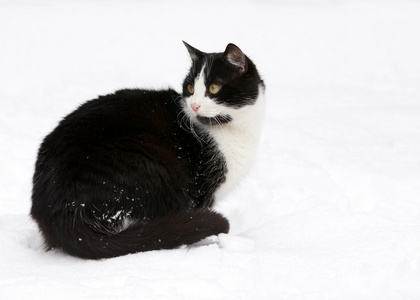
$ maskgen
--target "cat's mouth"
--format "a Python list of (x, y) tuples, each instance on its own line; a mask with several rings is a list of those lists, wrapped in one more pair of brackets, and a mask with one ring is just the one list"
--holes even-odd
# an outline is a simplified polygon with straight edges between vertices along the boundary
[(231, 116), (226, 114), (227, 115), (224, 115), (220, 114), (213, 117), (206, 117), (198, 115), (196, 116), (197, 120), (203, 124), (208, 125), (220, 125), (228, 123), (233, 120)]

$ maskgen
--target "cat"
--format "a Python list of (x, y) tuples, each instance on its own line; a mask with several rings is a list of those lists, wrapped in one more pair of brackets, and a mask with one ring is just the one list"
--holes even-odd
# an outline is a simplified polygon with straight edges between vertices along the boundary
[(138, 252), (162, 249), (170, 249), (194, 243), (206, 237), (229, 232), (229, 222), (224, 216), (211, 209), (215, 202), (224, 197), (249, 171), (254, 160), (264, 113), (264, 96), (265, 86), (253, 62), (234, 44), (228, 44), (223, 53), (204, 53), (184, 42), (193, 63), (182, 85), (182, 95), (171, 89), (161, 90), (126, 89), (86, 102), (63, 119), (59, 124), (43, 141), (38, 152), (33, 181), (31, 216), (36, 222), (43, 236), (47, 249), (61, 248), (63, 252), (80, 258), (93, 259), (109, 258)]

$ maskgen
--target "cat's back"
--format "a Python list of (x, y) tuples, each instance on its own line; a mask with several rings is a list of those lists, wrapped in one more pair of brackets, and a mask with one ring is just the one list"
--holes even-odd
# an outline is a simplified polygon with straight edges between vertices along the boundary
[[(137, 131), (141, 128), (144, 133), (155, 130), (163, 130), (163, 127), (173, 125), (169, 123), (176, 121), (176, 116), (179, 109), (177, 102), (179, 94), (172, 89), (157, 91), (153, 90), (131, 89), (125, 89), (89, 101), (83, 104), (77, 109), (62, 120), (56, 130), (78, 133), (82, 132), (84, 136), (95, 133), (98, 134), (104, 132), (111, 137), (119, 136), (122, 132), (127, 134), (131, 131)], [(67, 138), (73, 135), (66, 134)]]
[(87, 147), (98, 146), (112, 148), (117, 148), (133, 138), (149, 140), (157, 140), (166, 136), (169, 131), (176, 127), (179, 110), (178, 101), (179, 94), (171, 89), (158, 91), (137, 89), (125, 89), (86, 102), (64, 118), (54, 130), (46, 137), (41, 146), (41, 150), (45, 151), (50, 150), (58, 153), (69, 152), (73, 155), (82, 152)]
[[(34, 187), (42, 186), (43, 182), (49, 186), (54, 182), (62, 184), (70, 179), (84, 181), (102, 174), (121, 173), (120, 177), (124, 176), (129, 165), (140, 165), (145, 157), (153, 156), (158, 160), (166, 160), (174, 155), (169, 150), (178, 130), (177, 121), (179, 110), (177, 102), (178, 94), (172, 89), (158, 91), (135, 89), (126, 89), (86, 102), (63, 119), (59, 124), (44, 140), (39, 150), (35, 173)], [(60, 188), (54, 185), (54, 189)]]

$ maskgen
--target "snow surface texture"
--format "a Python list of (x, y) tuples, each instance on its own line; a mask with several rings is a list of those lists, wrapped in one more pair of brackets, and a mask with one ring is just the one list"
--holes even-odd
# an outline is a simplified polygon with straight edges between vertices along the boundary
[[(344, 299), (420, 299), (420, 3), (416, 1), (218, 1), (45, 1), (0, 1), (0, 299)], [(88, 261), (66, 256), (59, 251), (43, 252), (41, 239), (35, 225), (29, 218), (31, 181), (38, 146), (45, 135), (53, 129), (61, 118), (85, 101), (124, 87), (175, 87), (178, 91), (191, 61), (181, 39), (204, 51), (223, 51), (228, 42), (234, 42), (255, 61), (267, 84), (267, 114), (258, 160), (252, 175), (216, 208), (231, 220), (230, 234), (211, 238), (192, 246), (169, 251), (157, 251), (98, 261)]]

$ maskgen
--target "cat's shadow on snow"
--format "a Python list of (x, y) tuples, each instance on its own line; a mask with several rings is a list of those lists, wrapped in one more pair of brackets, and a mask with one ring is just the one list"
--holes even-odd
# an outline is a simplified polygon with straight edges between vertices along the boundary
[[(44, 255), (49, 252), (51, 253), (58, 254), (65, 256), (69, 256), (59, 249), (52, 249), (51, 251), (45, 252), (45, 245), (41, 233), (37, 230), (31, 229), (26, 232), (24, 236), (21, 240), (22, 245), (26, 248), (32, 250), (36, 252), (40, 252)], [(218, 236), (211, 236), (202, 240), (190, 245), (183, 245), (176, 249), (184, 249), (188, 251), (194, 249), (196, 249), (208, 246), (215, 245), (219, 248), (223, 248), (220, 241)], [(142, 255), (139, 252), (138, 255)]]
[(27, 230), (27, 231), (23, 239), (22, 243), (30, 249), (38, 251), (44, 249), (44, 242), (42, 237), (38, 230), (32, 229), (31, 230)]

